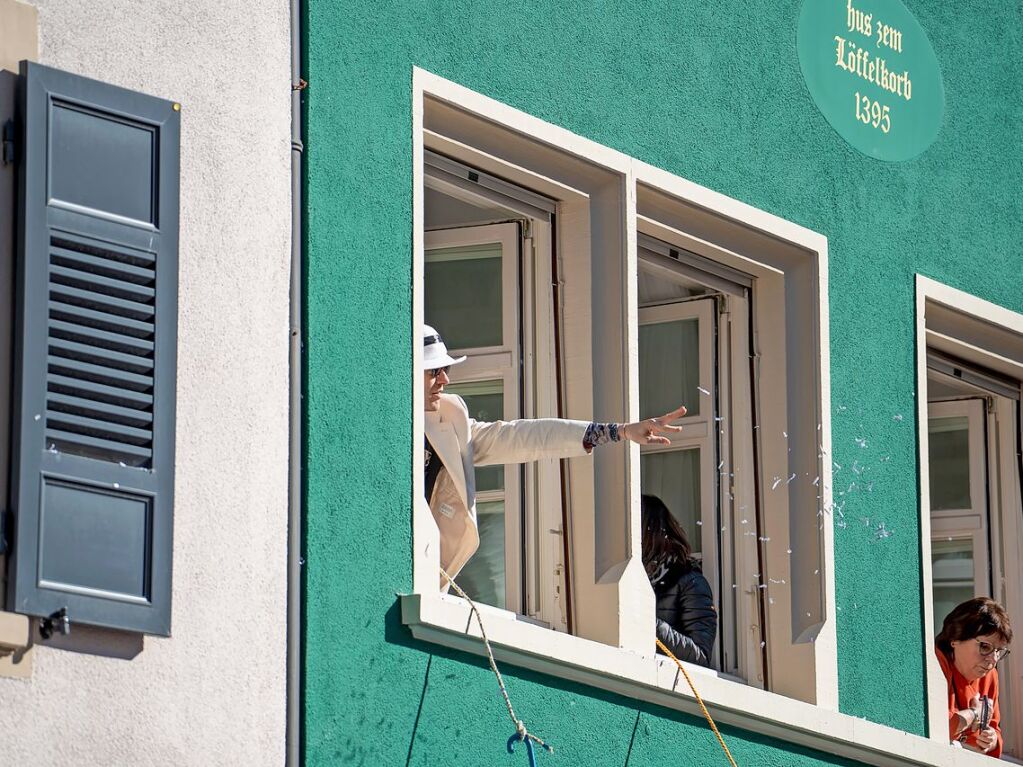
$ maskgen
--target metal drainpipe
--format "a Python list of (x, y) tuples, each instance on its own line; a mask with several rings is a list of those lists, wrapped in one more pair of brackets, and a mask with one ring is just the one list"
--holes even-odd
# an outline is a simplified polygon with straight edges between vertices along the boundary
[(302, 164), (303, 155), (301, 100), (305, 83), (301, 78), (301, 0), (289, 0), (291, 25), (291, 128), (292, 184), (289, 363), (289, 467), (287, 573), (286, 748), (286, 767), (301, 767), (302, 678), (301, 642), (302, 638), (302, 572), (301, 568), (302, 526), (302, 274)]

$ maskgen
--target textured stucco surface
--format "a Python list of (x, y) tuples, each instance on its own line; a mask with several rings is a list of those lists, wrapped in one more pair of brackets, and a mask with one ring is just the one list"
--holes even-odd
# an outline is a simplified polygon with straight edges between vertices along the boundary
[[(849, 465), (869, 466), (872, 491), (851, 494), (844, 510), (849, 526), (835, 530), (841, 711), (918, 733), (925, 731), (923, 658), (929, 647), (922, 624), (916, 449), (913, 274), (918, 272), (1017, 311), (1023, 310), (1018, 193), (1023, 178), (1020, 121), (1020, 7), (991, 1), (957, 6), (905, 0), (933, 42), (944, 76), (947, 110), (939, 137), (926, 153), (908, 163), (886, 164), (862, 156), (842, 140), (813, 106), (800, 74), (795, 45), (800, 2), (517, 2), (423, 2), (412, 11), (404, 2), (308, 0), (308, 189), (306, 745), (309, 764), (500, 764), (508, 723), (489, 671), (476, 660), (413, 642), (398, 620), (394, 594), (411, 588), (409, 471), (411, 282), (411, 66), (419, 66), (613, 148), (824, 234), (830, 245), (831, 373), (836, 492), (850, 481)], [(512, 696), (522, 718), (558, 744), (560, 764), (622, 765), (635, 727), (630, 765), (666, 763), (668, 754), (685, 754), (693, 764), (720, 761), (712, 737), (689, 719), (646, 707), (636, 728), (636, 704), (534, 675), (511, 673)], [(732, 734), (741, 764), (819, 764), (823, 758)], [(371, 412), (373, 440), (353, 440)], [(875, 534), (882, 521), (891, 537)]]
[(209, 3), (47, 0), (39, 2), (40, 62), (181, 102), (181, 209), (176, 488), (172, 639), (144, 638), (74, 628), (69, 641), (84, 653), (37, 646), (32, 680), (0, 679), (0, 764), (157, 765), (281, 765), (284, 761), (287, 471), (288, 299), (290, 240), (289, 6), (282, 0)]

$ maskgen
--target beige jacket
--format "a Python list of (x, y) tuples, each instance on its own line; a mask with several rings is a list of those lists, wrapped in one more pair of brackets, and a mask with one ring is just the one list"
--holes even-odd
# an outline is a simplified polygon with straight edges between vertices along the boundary
[[(429, 505), (440, 533), (440, 564), (453, 579), (475, 552), (479, 544), (476, 515), (474, 466), (522, 463), (545, 458), (565, 458), (587, 455), (582, 442), (588, 426), (586, 422), (556, 419), (480, 422), (470, 419), (465, 402), (457, 395), (443, 394), (437, 411), (425, 413), (425, 433), (444, 466), (437, 479)], [(446, 581), (441, 577), (441, 587), (446, 591)]]

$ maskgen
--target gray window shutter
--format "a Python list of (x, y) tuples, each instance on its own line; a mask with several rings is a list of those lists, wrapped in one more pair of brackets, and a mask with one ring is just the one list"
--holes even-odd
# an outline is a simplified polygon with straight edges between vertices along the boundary
[(13, 460), (11, 489), (14, 524), (12, 555), (8, 565), (8, 610), (45, 617), (66, 607), (72, 626), (78, 623), (163, 635), (170, 634), (176, 355), (178, 211), (180, 108), (177, 104), (31, 63), (22, 63), (20, 86), (19, 184), (17, 249)]

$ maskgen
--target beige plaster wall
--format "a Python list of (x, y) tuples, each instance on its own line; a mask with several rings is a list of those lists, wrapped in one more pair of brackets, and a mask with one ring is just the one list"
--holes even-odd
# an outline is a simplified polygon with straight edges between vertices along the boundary
[[(288, 299), (290, 222), (289, 8), (285, 0), (143, 2), (139, 0), (38, 0), (39, 62), (182, 102), (181, 223), (173, 633), (167, 640), (73, 626), (72, 636), (36, 645), (29, 679), (0, 678), (0, 764), (157, 765), (281, 765), (284, 761), (287, 471)], [(7, 237), (11, 211), (0, 209), (0, 228)]]

